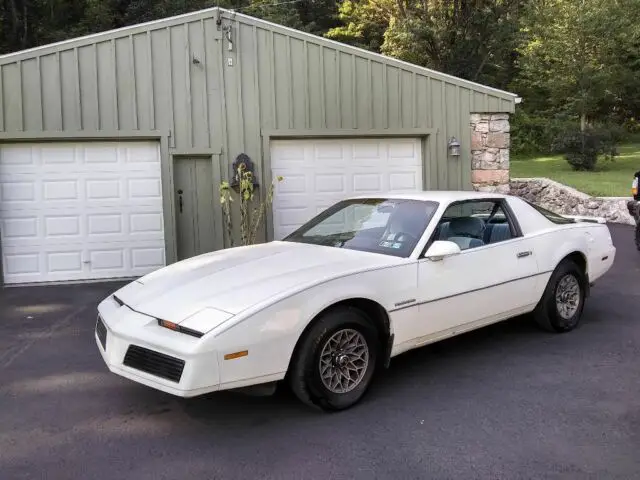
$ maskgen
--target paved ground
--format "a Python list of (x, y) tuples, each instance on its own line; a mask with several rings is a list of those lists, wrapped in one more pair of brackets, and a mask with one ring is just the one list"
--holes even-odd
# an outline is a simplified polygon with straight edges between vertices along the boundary
[(69, 479), (232, 479), (283, 478), (502, 479), (640, 479), (640, 253), (634, 250), (631, 228), (611, 226), (619, 254), (611, 273), (595, 289), (586, 307), (583, 327), (565, 336), (542, 333), (520, 318), (407, 354), (392, 361), (392, 366), (358, 408), (328, 416), (307, 409), (285, 392), (272, 397), (256, 398), (233, 394), (217, 394), (193, 400), (180, 400), (109, 374), (101, 362), (93, 338), (95, 305), (118, 284), (0, 290), (0, 478), (10, 480), (24, 478)]

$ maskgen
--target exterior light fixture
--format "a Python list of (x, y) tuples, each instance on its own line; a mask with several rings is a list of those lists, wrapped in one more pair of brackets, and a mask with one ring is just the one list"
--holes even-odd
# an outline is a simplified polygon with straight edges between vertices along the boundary
[(460, 144), (455, 137), (452, 137), (449, 141), (448, 146), (448, 150), (450, 155), (455, 157), (460, 156), (461, 152), (460, 151)]

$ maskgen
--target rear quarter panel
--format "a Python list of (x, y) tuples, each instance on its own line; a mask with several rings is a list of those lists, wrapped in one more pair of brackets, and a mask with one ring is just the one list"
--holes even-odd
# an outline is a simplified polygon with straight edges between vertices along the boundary
[(540, 280), (545, 284), (540, 285), (543, 290), (553, 271), (563, 258), (575, 252), (579, 252), (586, 261), (589, 280), (593, 281), (609, 269), (615, 253), (608, 228), (605, 224), (578, 223), (576, 224), (561, 225), (530, 234), (530, 236), (534, 241), (536, 255), (540, 271), (544, 273)]
[(604, 223), (581, 222), (566, 224), (557, 224), (550, 221), (519, 197), (509, 197), (509, 204), (514, 213), (525, 236), (532, 239), (541, 276), (539, 286), (542, 292), (553, 270), (564, 257), (574, 252), (580, 252), (586, 260), (589, 279), (593, 282), (607, 271), (611, 266), (615, 255), (615, 251), (608, 226)]
[(588, 270), (590, 281), (594, 282), (607, 272), (612, 266), (615, 259), (616, 251), (609, 228), (606, 224), (590, 224), (586, 229), (588, 252)]

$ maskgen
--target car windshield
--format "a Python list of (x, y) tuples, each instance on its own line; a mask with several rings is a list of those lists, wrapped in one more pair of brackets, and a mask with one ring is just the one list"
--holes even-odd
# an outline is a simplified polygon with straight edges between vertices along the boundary
[(305, 243), (364, 251), (403, 257), (409, 257), (438, 207), (438, 202), (406, 199), (368, 198), (344, 200), (333, 205), (283, 239), (284, 241)]

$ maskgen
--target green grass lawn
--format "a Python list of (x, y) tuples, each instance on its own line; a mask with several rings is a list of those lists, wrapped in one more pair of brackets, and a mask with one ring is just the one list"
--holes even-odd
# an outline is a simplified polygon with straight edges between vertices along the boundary
[(599, 163), (594, 172), (581, 172), (573, 171), (563, 156), (538, 156), (516, 157), (511, 159), (511, 178), (545, 177), (570, 186), (578, 190), (593, 196), (619, 196), (626, 197), (631, 195), (631, 183), (635, 172), (640, 170), (640, 142), (623, 144), (618, 148), (619, 154), (612, 162)]

